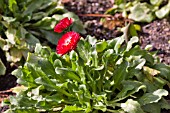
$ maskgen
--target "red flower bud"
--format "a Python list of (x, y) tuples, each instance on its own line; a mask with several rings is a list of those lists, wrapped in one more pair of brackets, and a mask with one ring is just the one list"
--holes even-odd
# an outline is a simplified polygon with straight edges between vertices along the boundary
[(70, 51), (75, 49), (79, 40), (80, 40), (80, 36), (79, 33), (73, 31), (69, 31), (71, 32), (68, 32), (61, 37), (58, 42), (56, 49), (57, 54), (61, 55), (61, 56), (69, 52), (70, 52)]
[(71, 18), (70, 19), (67, 17), (65, 18), (64, 18), (61, 20), (59, 22), (54, 28), (54, 32), (60, 33), (71, 25), (73, 22)]

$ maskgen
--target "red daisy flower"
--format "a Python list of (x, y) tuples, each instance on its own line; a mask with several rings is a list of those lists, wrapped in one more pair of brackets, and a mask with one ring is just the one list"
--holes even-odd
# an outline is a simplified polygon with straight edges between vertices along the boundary
[(54, 28), (54, 32), (60, 33), (67, 28), (73, 23), (73, 21), (70, 17), (70, 20), (67, 16), (66, 18), (64, 18), (61, 20), (59, 22)]
[(69, 31), (71, 32), (68, 32), (61, 37), (58, 42), (56, 49), (57, 54), (61, 55), (61, 56), (69, 52), (70, 52), (70, 51), (75, 49), (79, 40), (80, 40), (80, 36), (79, 33), (73, 31)]

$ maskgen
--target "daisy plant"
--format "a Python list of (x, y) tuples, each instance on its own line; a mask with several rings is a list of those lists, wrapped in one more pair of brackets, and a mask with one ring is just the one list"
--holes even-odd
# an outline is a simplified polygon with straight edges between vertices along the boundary
[(12, 89), (16, 96), (12, 96), (7, 100), (4, 101), (2, 105), (9, 104), (9, 109), (4, 113), (147, 113), (160, 113), (162, 109), (170, 109), (170, 106), (165, 98), (168, 94), (168, 91), (163, 88), (169, 86), (170, 76), (170, 66), (163, 64), (152, 54), (145, 50), (140, 49), (140, 46), (137, 44), (139, 40), (136, 36), (132, 37), (126, 44), (124, 33), (122, 36), (109, 40), (98, 40), (94, 37), (90, 36), (83, 38), (77, 33), (73, 31), (69, 31), (60, 38), (57, 45), (57, 52), (53, 51), (48, 47), (37, 44), (33, 53), (29, 53), (25, 64), (11, 73), (18, 78), (17, 81), (21, 86)]

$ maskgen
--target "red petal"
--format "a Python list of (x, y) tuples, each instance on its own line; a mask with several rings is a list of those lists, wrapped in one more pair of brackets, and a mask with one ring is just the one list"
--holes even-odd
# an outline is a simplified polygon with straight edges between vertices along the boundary
[(64, 18), (61, 20), (59, 22), (54, 28), (54, 32), (60, 33), (67, 28), (73, 23), (73, 21), (70, 17), (70, 21), (68, 17), (67, 17), (65, 18)]
[(57, 54), (62, 55), (66, 54), (66, 53), (70, 52), (70, 51), (75, 49), (79, 40), (80, 40), (80, 36), (79, 33), (73, 31), (69, 31), (71, 32), (68, 32), (61, 37), (58, 42), (56, 49)]

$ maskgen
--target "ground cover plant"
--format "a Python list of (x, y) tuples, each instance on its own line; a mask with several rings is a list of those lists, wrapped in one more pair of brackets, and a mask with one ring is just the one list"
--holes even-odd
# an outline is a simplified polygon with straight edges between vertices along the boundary
[(156, 18), (156, 17), (160, 19), (161, 19), (169, 15), (170, 11), (170, 1), (166, 0), (135, 0), (115, 0), (113, 8), (111, 8), (105, 12), (107, 13), (105, 14), (113, 14), (122, 12), (122, 14), (124, 17), (128, 17), (130, 19), (134, 20), (138, 22), (150, 22)]
[[(82, 38), (79, 34), (73, 31), (69, 31), (60, 38), (55, 52), (48, 47), (37, 43), (34, 52), (29, 53), (25, 64), (11, 73), (18, 78), (17, 81), (21, 86), (12, 89), (16, 94), (16, 96), (11, 96), (9, 100), (5, 100), (3, 104), (7, 104), (11, 107), (4, 113), (16, 113), (47, 112), (51, 113), (55, 112), (72, 113), (87, 113), (91, 112), (95, 113), (102, 112), (125, 113), (125, 112), (132, 113), (138, 113), (136, 112), (145, 113), (145, 112), (152, 113), (160, 113), (161, 109), (170, 109), (170, 104), (163, 98), (169, 94), (163, 87), (170, 84), (169, 82), (170, 66), (161, 63), (154, 53), (150, 53), (146, 50), (142, 50), (137, 43), (139, 40), (137, 36), (131, 37), (129, 41), (126, 42), (125, 38), (127, 34), (124, 33), (122, 36), (109, 40), (98, 40), (94, 37), (88, 36), (86, 38)], [(70, 25), (66, 24), (58, 28), (63, 28), (62, 31)], [(69, 19), (65, 20), (69, 22)]]
[[(9, 62), (15, 63), (15, 64), (19, 62), (20, 64), (18, 65), (22, 65), (22, 64), (25, 60), (27, 56), (27, 52), (29, 51), (33, 51), (34, 47), (35, 47), (36, 43), (41, 43), (45, 45), (49, 44), (54, 45), (58, 42), (57, 41), (62, 34), (58, 34), (53, 32), (53, 29), (56, 23), (61, 19), (65, 17), (71, 17), (75, 21), (72, 25), (72, 29), (81, 33), (85, 32), (83, 28), (82, 24), (79, 19), (74, 13), (70, 12), (64, 8), (60, 1), (60, 0), (45, 0), (40, 1), (34, 0), (23, 0), (25, 1), (17, 0), (1, 0), (0, 3), (0, 47), (4, 53), (6, 57), (6, 61)], [(3, 62), (0, 58), (0, 75), (4, 75), (6, 73), (6, 69), (5, 62)]]

